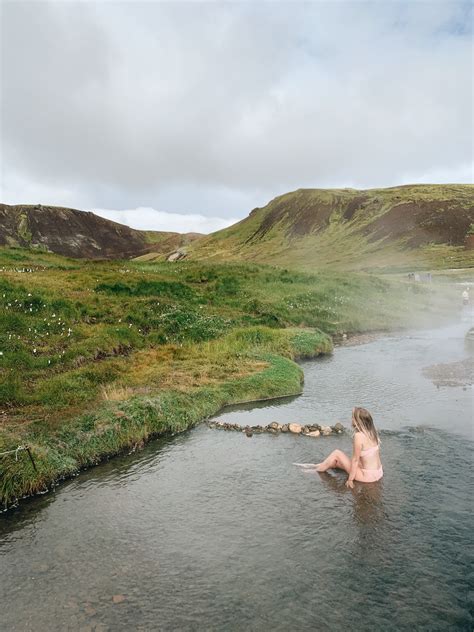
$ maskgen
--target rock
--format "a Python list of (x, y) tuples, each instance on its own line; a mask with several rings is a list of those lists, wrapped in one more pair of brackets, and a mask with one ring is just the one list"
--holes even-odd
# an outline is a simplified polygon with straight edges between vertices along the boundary
[(121, 594), (115, 594), (117, 595), (113, 595), (112, 600), (114, 604), (117, 604), (122, 602), (125, 601), (125, 596)]
[(167, 257), (167, 261), (172, 262), (178, 261), (186, 257), (186, 252), (183, 251), (178, 249), (178, 250), (172, 253)]
[(286, 433), (289, 431), (288, 424), (283, 424), (281, 428), (281, 432)]
[(84, 604), (84, 609), (86, 613), (90, 616), (94, 616), (96, 614), (97, 610), (91, 606), (93, 605), (89, 603), (85, 603), (87, 604)]
[(300, 424), (294, 423), (290, 423), (289, 425), (288, 423), (288, 428), (289, 432), (296, 434), (301, 434), (302, 430), (302, 426)]
[(314, 430), (304, 434), (306, 435), (304, 436), (315, 437), (319, 437), (320, 435), (320, 431), (318, 430)]
[(326, 436), (332, 434), (332, 430), (330, 426), (321, 426), (321, 430), (320, 431), (323, 436)]
[(333, 426), (333, 430), (338, 433), (342, 433), (345, 430), (343, 425), (339, 422), (338, 422)]
[(275, 434), (279, 433), (280, 432), (280, 428), (278, 423), (274, 422), (265, 427), (265, 430), (270, 433)]

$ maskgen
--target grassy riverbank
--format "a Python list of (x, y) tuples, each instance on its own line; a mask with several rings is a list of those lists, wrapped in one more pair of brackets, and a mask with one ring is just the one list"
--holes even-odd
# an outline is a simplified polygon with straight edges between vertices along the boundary
[(69, 475), (108, 456), (137, 445), (158, 434), (182, 431), (229, 403), (301, 392), (302, 372), (293, 360), (332, 351), (331, 336), (420, 324), (428, 313), (442, 317), (453, 305), (449, 290), (369, 276), (326, 272), (307, 274), (273, 267), (244, 264), (109, 262), (78, 261), (49, 254), (19, 249), (0, 249), (0, 452), (28, 443), (37, 466), (37, 472), (24, 453), (17, 461), (10, 454), (0, 459), (0, 496), (2, 504), (14, 502), (14, 498), (40, 490), (57, 479)]

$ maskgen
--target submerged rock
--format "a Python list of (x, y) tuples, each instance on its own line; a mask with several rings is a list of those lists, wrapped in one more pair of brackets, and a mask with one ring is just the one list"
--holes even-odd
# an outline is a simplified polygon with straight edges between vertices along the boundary
[(320, 432), (319, 430), (315, 430), (305, 433), (305, 436), (314, 437), (319, 437), (321, 433)]
[(339, 422), (338, 422), (333, 426), (333, 430), (337, 433), (343, 433), (345, 429), (343, 425)]
[(321, 426), (321, 430), (320, 431), (323, 436), (326, 436), (332, 434), (332, 430), (330, 426)]
[(474, 357), (467, 357), (465, 359), (451, 363), (437, 364), (423, 369), (423, 374), (428, 378), (438, 387), (464, 387), (471, 386), (474, 382)]
[(282, 433), (286, 433), (289, 432), (288, 424), (283, 424), (281, 427), (281, 431)]

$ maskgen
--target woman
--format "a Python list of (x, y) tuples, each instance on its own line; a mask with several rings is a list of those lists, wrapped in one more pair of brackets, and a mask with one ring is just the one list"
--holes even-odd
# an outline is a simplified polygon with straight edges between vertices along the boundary
[(353, 448), (352, 460), (342, 451), (338, 449), (334, 450), (323, 462), (309, 467), (315, 468), (319, 473), (334, 468), (345, 470), (349, 475), (346, 486), (353, 489), (353, 480), (366, 483), (375, 482), (381, 479), (383, 475), (383, 470), (379, 452), (380, 440), (371, 415), (365, 408), (355, 407), (352, 412), (352, 425), (354, 429)]

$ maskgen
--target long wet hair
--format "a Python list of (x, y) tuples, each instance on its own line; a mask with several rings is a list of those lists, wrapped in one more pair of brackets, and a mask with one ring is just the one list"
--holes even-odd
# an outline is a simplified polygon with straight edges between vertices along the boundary
[(378, 445), (380, 445), (380, 439), (378, 433), (376, 429), (371, 415), (369, 411), (364, 408), (360, 407), (354, 407), (352, 416), (354, 424), (356, 431), (359, 431), (363, 433), (374, 442)]

